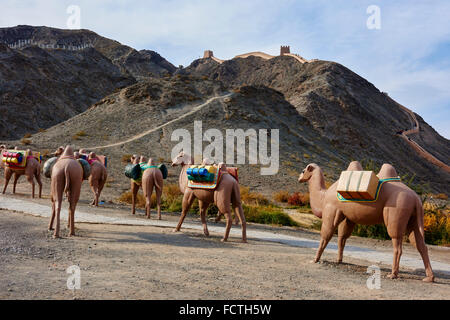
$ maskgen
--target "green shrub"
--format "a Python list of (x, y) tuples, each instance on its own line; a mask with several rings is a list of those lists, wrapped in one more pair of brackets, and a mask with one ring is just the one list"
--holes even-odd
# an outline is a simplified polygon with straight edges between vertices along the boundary
[(263, 224), (268, 224), (288, 226), (298, 226), (298, 224), (288, 215), (282, 211), (276, 208), (269, 206), (251, 206), (243, 205), (244, 214), (247, 222), (253, 222)]
[(366, 237), (385, 240), (389, 240), (390, 238), (388, 234), (387, 230), (384, 224), (377, 224), (375, 225), (356, 225), (353, 231), (352, 235), (354, 235), (362, 237)]

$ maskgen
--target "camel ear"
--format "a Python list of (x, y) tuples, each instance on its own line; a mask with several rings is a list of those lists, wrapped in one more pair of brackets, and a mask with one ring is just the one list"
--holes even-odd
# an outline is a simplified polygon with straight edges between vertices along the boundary
[(307, 171), (312, 172), (314, 169), (314, 167), (310, 165), (307, 166)]

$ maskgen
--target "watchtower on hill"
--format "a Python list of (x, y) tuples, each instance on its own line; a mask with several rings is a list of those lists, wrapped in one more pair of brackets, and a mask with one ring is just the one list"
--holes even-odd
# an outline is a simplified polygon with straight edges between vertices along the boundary
[(290, 53), (290, 46), (281, 46), (280, 49), (280, 55), (283, 55), (287, 53)]
[(209, 50), (205, 50), (204, 53), (203, 59), (204, 58), (209, 58), (213, 57), (213, 51)]

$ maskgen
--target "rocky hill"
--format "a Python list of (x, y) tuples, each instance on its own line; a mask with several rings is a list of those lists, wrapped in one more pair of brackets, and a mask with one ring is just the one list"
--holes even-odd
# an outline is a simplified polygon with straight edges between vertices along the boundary
[[(267, 60), (257, 57), (237, 58), (220, 63), (208, 58), (197, 60), (184, 69), (176, 69), (161, 57), (150, 51), (134, 51), (111, 40), (100, 37), (89, 31), (81, 30), (74, 33), (87, 41), (96, 36), (93, 47), (73, 52), (62, 50), (33, 47), (17, 50), (3, 46), (0, 56), (0, 75), (3, 79), (1, 88), (2, 110), (20, 112), (24, 110), (5, 106), (27, 106), (26, 111), (35, 110), (29, 121), (48, 116), (38, 121), (58, 123), (62, 119), (71, 118), (31, 137), (31, 148), (51, 150), (61, 145), (72, 144), (76, 147), (91, 148), (109, 156), (113, 185), (119, 191), (129, 187), (123, 172), (123, 157), (136, 152), (169, 163), (171, 150), (179, 142), (170, 140), (174, 129), (184, 128), (193, 133), (194, 120), (202, 120), (203, 132), (210, 128), (218, 129), (225, 137), (225, 129), (280, 129), (280, 170), (276, 176), (260, 176), (260, 165), (239, 165), (242, 184), (269, 194), (276, 190), (306, 188), (297, 183), (298, 173), (310, 162), (318, 163), (325, 171), (327, 181), (336, 179), (352, 160), (370, 160), (375, 167), (387, 162), (392, 163), (402, 175), (415, 176), (415, 183), (429, 183), (432, 190), (450, 193), (450, 174), (419, 156), (398, 133), (413, 126), (411, 116), (386, 94), (381, 92), (372, 84), (338, 63), (318, 60), (303, 64), (290, 57), (282, 56)], [(442, 137), (418, 115), (420, 132), (409, 136), (443, 162), (450, 160), (450, 141)], [(12, 116), (0, 123), (10, 140), (26, 125)], [(170, 181), (176, 182), (178, 171), (170, 168)], [(42, 32), (56, 33), (64, 35), (66, 31), (44, 28)], [(63, 73), (69, 61), (72, 72)]]
[(116, 89), (128, 86), (145, 77), (159, 77), (174, 72), (176, 68), (155, 52), (147, 50), (138, 51), (115, 41), (102, 37), (88, 30), (66, 30), (44, 27), (19, 26), (12, 28), (0, 28), (0, 109), (2, 117), (0, 119), (0, 138), (20, 138), (26, 133), (34, 133), (40, 128), (47, 128), (86, 110), (88, 106), (110, 94)]
[[(398, 110), (398, 120), (393, 116), (389, 117), (388, 112), (384, 111), (385, 121), (378, 121), (367, 111), (354, 109), (360, 108), (349, 103), (342, 108), (347, 129), (332, 127), (340, 124), (338, 116), (330, 114), (327, 130), (334, 130), (332, 136), (324, 134), (325, 130), (305, 116), (279, 91), (262, 85), (246, 85), (229, 87), (221, 81), (198, 76), (178, 74), (170, 77), (145, 80), (116, 92), (95, 104), (85, 112), (32, 137), (33, 145), (50, 150), (60, 145), (71, 144), (78, 148), (95, 148), (97, 152), (107, 154), (111, 159), (110, 168), (119, 189), (128, 189), (128, 181), (122, 174), (124, 163), (120, 161), (124, 155), (135, 153), (147, 155), (163, 162), (170, 163), (171, 150), (179, 141), (171, 141), (172, 131), (181, 128), (187, 129), (193, 138), (194, 121), (202, 119), (203, 133), (210, 128), (219, 129), (225, 138), (226, 129), (279, 129), (280, 170), (276, 176), (260, 176), (260, 165), (239, 165), (242, 183), (262, 192), (270, 194), (274, 190), (287, 189), (292, 190), (305, 188), (297, 183), (298, 173), (310, 162), (319, 163), (324, 170), (329, 181), (337, 179), (340, 171), (345, 169), (351, 160), (373, 159), (377, 165), (386, 162), (393, 163), (401, 174), (417, 174), (416, 183), (429, 182), (433, 190), (448, 192), (450, 176), (417, 156), (409, 146), (395, 134), (395, 127), (409, 120)], [(170, 182), (176, 182), (178, 170), (170, 169)], [(317, 112), (328, 104), (317, 98)], [(391, 114), (395, 114), (397, 110), (392, 106)], [(334, 67), (333, 63), (318, 62)], [(135, 136), (150, 130), (147, 135)], [(205, 104), (212, 96), (217, 98)], [(364, 132), (358, 130), (365, 125)], [(204, 142), (203, 148), (210, 143)]]

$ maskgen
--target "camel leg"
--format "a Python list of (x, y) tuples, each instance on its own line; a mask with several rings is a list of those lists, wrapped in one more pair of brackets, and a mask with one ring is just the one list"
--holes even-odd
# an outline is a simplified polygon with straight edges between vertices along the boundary
[(410, 239), (411, 243), (413, 243), (419, 252), (423, 260), (426, 274), (426, 278), (423, 279), (424, 282), (433, 282), (434, 280), (434, 276), (430, 262), (429, 256), (428, 254), (428, 250), (425, 243), (424, 238), (418, 226), (415, 226), (413, 230), (410, 234)]
[(103, 189), (106, 182), (107, 176), (105, 175), (104, 179), (100, 179), (98, 186), (98, 191), (97, 206), (98, 206), (99, 199), (101, 195), (101, 193)]
[[(247, 242), (246, 231), (246, 221), (244, 213), (241, 205), (235, 205), (234, 208), (235, 216), (235, 220), (237, 219), (240, 221), (242, 230), (242, 242), (245, 243)], [(236, 222), (236, 226), (238, 224), (237, 220)]]
[(139, 189), (139, 185), (131, 181), (131, 185), (132, 199), (132, 212), (133, 216), (135, 214), (136, 200)]
[(156, 195), (157, 211), (158, 216), (158, 220), (161, 220), (161, 203), (162, 189), (155, 188)]
[(192, 190), (188, 188), (186, 188), (183, 198), (182, 207), (182, 213), (176, 228), (172, 231), (175, 232), (181, 231), (180, 230), (186, 215), (195, 199), (195, 196)]
[(216, 223), (221, 221), (222, 213), (220, 212), (218, 212), (216, 217), (215, 220)]
[(42, 185), (41, 176), (39, 171), (38, 170), (35, 174), (35, 177), (37, 182), (39, 186), (39, 198), (42, 198)]
[[(16, 187), (18, 180), (20, 177), (21, 176), (16, 173), (14, 173), (13, 189), (13, 194), (17, 193), (16, 192)], [(34, 191), (33, 193), (33, 199), (34, 197)], [(27, 179), (28, 181), (28, 178)]]
[(77, 196), (77, 192), (74, 190), (77, 188), (73, 188), (70, 192), (69, 211), (70, 223), (70, 227), (69, 236), (75, 236), (75, 222), (74, 217), (77, 204), (77, 203), (79, 199), (79, 191)]
[(343, 253), (346, 241), (350, 236), (356, 224), (346, 218), (343, 222), (339, 224), (338, 231), (338, 258), (336, 262), (341, 263), (343, 259)]
[(59, 238), (60, 228), (60, 215), (62, 203), (62, 189), (60, 194), (59, 191), (57, 196), (56, 211), (56, 224), (54, 232), (53, 238)]
[(204, 235), (208, 237), (209, 236), (209, 232), (207, 227), (206, 216), (207, 209), (209, 205), (209, 203), (204, 203), (203, 201), (199, 201), (199, 210), (201, 218), (201, 220), (203, 228)]
[(388, 275), (389, 278), (394, 279), (398, 278), (399, 268), (399, 264), (402, 253), (402, 237), (398, 238), (392, 238), (393, 248), (393, 262), (392, 271), (390, 275)]
[[(409, 212), (402, 208), (402, 203), (397, 204), (401, 208), (397, 208), (388, 206), (384, 207), (383, 212), (383, 219), (387, 229), (387, 231), (392, 240), (393, 248), (393, 262), (391, 274), (388, 277), (392, 279), (398, 278), (399, 268), (400, 259), (402, 254), (402, 243), (404, 234), (408, 227), (408, 222), (410, 218), (408, 215)], [(408, 220), (403, 223), (399, 222), (397, 217), (401, 217)]]
[[(31, 173), (31, 175), (26, 175), (27, 180), (32, 186), (32, 198), (36, 197), (35, 196), (35, 186), (34, 177)], [(15, 185), (14, 183), (14, 187), (15, 189)]]
[(97, 179), (93, 179), (92, 176), (91, 176), (89, 180), (91, 189), (94, 195), (94, 198), (92, 202), (91, 201), (91, 205), (98, 206), (99, 192), (98, 180)]
[(229, 211), (227, 212), (225, 212), (226, 222), (226, 227), (224, 236), (221, 240), (222, 242), (226, 242), (228, 240), (229, 234), (232, 224), (232, 219), (231, 212)]
[(3, 178), (5, 178), (4, 187), (2, 193), (5, 194), (6, 190), (7, 187), (11, 178), (13, 171), (7, 168), (6, 168), (4, 172), (5, 173), (5, 177)]
[(143, 179), (142, 183), (142, 187), (144, 196), (146, 203), (145, 205), (146, 213), (147, 218), (150, 219), (151, 213), (151, 198), (153, 191), (154, 186), (153, 181), (153, 179), (149, 178), (151, 179), (145, 180)]
[(326, 206), (323, 211), (322, 220), (321, 234), (321, 238), (317, 252), (315, 257), (313, 261), (316, 263), (320, 260), (322, 254), (328, 243), (332, 237), (335, 230), (337, 226), (342, 220), (340, 221), (336, 218), (337, 210), (330, 206)]
[(54, 199), (52, 195), (51, 199), (52, 203), (52, 213), (50, 221), (48, 228), (49, 232), (50, 231), (54, 229), (53, 227), (54, 221), (56, 210), (55, 200)]

